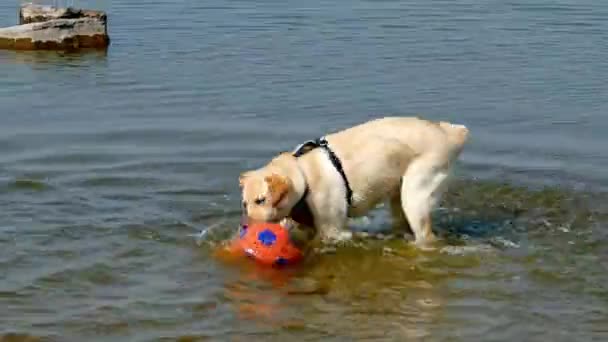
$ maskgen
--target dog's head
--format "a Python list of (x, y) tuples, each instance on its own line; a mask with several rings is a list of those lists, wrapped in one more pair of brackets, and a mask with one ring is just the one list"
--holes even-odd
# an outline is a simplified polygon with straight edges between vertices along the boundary
[(283, 154), (277, 158), (268, 166), (255, 170), (247, 171), (242, 173), (239, 178), (239, 183), (241, 188), (243, 209), (248, 218), (254, 221), (271, 222), (277, 222), (289, 215), (294, 205), (299, 201), (298, 188), (298, 182), (304, 182), (298, 179), (302, 177), (294, 168), (295, 159), (287, 154)]

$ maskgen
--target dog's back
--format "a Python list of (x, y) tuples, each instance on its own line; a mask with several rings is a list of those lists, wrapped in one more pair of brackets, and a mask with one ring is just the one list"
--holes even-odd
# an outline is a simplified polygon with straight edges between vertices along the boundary
[(389, 196), (400, 191), (400, 184), (407, 169), (414, 159), (424, 155), (427, 159), (431, 156), (435, 156), (436, 162), (448, 165), (457, 158), (468, 138), (468, 130), (465, 126), (452, 124), (447, 122), (435, 122), (413, 117), (387, 117), (372, 120), (326, 136), (331, 147), (341, 159), (346, 173), (350, 178), (354, 193), (354, 205), (351, 211), (351, 215), (362, 214)]
[[(414, 117), (385, 117), (376, 119), (327, 135), (328, 142), (345, 158), (351, 158), (367, 146), (372, 145), (372, 148), (379, 147), (386, 143), (391, 143), (396, 140), (406, 145), (417, 154), (429, 152), (441, 153), (446, 152), (450, 153), (450, 159), (457, 157), (461, 151), (469, 136), (469, 132), (466, 126), (454, 124), (443, 121), (436, 122)], [(378, 153), (384, 153), (380, 149)]]

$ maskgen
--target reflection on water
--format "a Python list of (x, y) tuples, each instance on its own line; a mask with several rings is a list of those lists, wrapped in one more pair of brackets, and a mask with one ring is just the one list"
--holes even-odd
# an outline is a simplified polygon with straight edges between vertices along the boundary
[[(584, 195), (549, 189), (530, 191), (512, 186), (488, 183), (457, 182), (443, 204), (446, 208), (438, 224), (441, 236), (445, 239), (436, 251), (421, 251), (402, 239), (359, 239), (349, 246), (338, 247), (335, 251), (315, 256), (303, 264), (286, 269), (276, 269), (257, 266), (248, 259), (217, 260), (232, 270), (224, 285), (225, 296), (241, 319), (274, 329), (273, 336), (305, 336), (310, 338), (385, 339), (406, 339), (449, 338), (457, 330), (463, 335), (480, 338), (493, 333), (498, 341), (514, 335), (529, 336), (569, 336), (564, 330), (548, 332), (536, 324), (545, 320), (559, 319), (565, 315), (581, 324), (588, 324), (607, 315), (606, 306), (602, 304), (608, 291), (587, 291), (606, 268), (592, 261), (607, 253), (607, 249), (591, 241), (606, 240), (606, 233), (592, 229), (600, 222), (606, 222), (606, 212), (593, 209)], [(587, 303), (601, 300), (590, 307), (577, 307), (574, 312), (585, 312), (585, 318), (568, 315), (573, 306), (557, 307), (551, 298), (569, 298)], [(588, 275), (584, 277), (575, 275), (582, 266)], [(578, 257), (590, 252), (596, 257)], [(563, 253), (555, 254), (556, 247)]]
[(413, 257), (414, 251), (402, 251), (398, 254), (386, 253), (386, 247), (364, 252), (359, 249), (342, 248), (333, 255), (325, 255), (306, 265), (280, 270), (252, 266), (239, 268), (239, 274), (224, 285), (226, 298), (233, 304), (240, 318), (274, 327), (286, 332), (294, 330), (313, 336), (340, 336), (358, 339), (380, 337), (399, 338), (428, 337), (442, 310), (443, 296), (443, 276), (430, 271), (422, 271), (419, 267), (427, 257)]
[(57, 64), (61, 64), (67, 66), (73, 65), (74, 66), (81, 65), (87, 63), (93, 63), (97, 64), (106, 62), (108, 51), (96, 49), (76, 52), (50, 51), (0, 51), (0, 63), (11, 63), (29, 65), (33, 67), (41, 65), (45, 65), (56, 68)]

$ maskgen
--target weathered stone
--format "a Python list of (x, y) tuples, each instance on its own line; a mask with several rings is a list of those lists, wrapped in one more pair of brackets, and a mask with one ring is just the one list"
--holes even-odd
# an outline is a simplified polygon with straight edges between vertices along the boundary
[(4, 28), (0, 28), (0, 49), (27, 50), (69, 50), (86, 49), (90, 48), (97, 49), (107, 48), (109, 44), (106, 22), (95, 18), (80, 18), (78, 19), (58, 19), (15, 26)]
[(58, 19), (68, 19), (91, 18), (97, 19), (105, 23), (107, 20), (107, 16), (105, 12), (101, 11), (79, 9), (71, 8), (72, 7), (62, 8), (32, 4), (25, 4), (20, 7), (19, 18), (19, 24), (26, 24), (38, 22), (43, 22)]

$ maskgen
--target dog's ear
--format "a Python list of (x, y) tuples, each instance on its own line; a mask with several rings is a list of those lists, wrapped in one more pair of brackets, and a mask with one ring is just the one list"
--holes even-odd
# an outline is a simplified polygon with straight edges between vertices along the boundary
[(248, 171), (241, 173), (239, 176), (239, 186), (242, 188), (244, 184), (244, 182), (249, 175), (250, 175), (252, 171)]
[(269, 192), (271, 197), (271, 203), (274, 208), (285, 198), (289, 191), (289, 182), (287, 178), (277, 174), (271, 174), (270, 176), (266, 176), (265, 180), (268, 185)]

